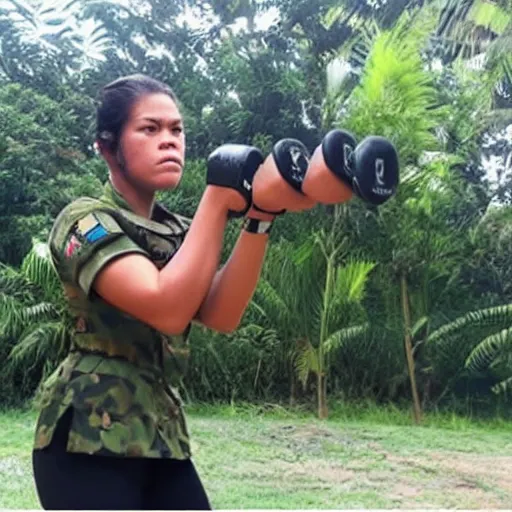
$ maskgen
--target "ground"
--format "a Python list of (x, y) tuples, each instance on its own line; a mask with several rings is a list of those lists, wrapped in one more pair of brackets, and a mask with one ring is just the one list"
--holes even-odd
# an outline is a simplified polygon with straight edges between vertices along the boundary
[[(509, 509), (512, 499), (512, 431), (505, 422), (500, 426), (473, 425), (468, 422), (441, 426), (402, 424), (381, 424), (364, 420), (331, 419), (322, 421), (306, 416), (234, 413), (210, 414), (192, 412), (189, 421), (193, 439), (194, 459), (215, 509), (355, 509), (433, 509)], [(30, 447), (34, 417), (33, 413), (11, 413), (0, 415), (0, 427), (3, 433), (0, 448), (0, 508), (40, 508), (33, 485), (30, 462)]]

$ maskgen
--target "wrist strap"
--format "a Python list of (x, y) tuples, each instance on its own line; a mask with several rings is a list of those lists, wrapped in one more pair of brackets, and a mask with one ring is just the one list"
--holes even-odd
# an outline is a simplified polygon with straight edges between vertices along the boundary
[(271, 211), (263, 209), (259, 207), (254, 203), (253, 202), (252, 206), (254, 209), (263, 213), (266, 213), (278, 216), (283, 214), (286, 213), (286, 209), (285, 209), (278, 211)]
[(243, 229), (249, 233), (260, 234), (269, 234), (272, 228), (273, 221), (265, 221), (253, 218), (245, 218), (243, 225)]

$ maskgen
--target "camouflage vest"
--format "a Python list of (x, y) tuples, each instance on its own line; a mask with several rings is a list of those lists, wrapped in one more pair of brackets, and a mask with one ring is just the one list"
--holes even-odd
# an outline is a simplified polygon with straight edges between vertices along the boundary
[(72, 452), (185, 459), (190, 456), (190, 443), (180, 398), (176, 389), (185, 373), (189, 355), (188, 334), (190, 327), (180, 336), (168, 336), (111, 306), (95, 293), (92, 286), (96, 276), (107, 263), (121, 255), (137, 253), (147, 256), (160, 269), (171, 259), (182, 243), (190, 224), (189, 220), (169, 212), (156, 202), (150, 220), (136, 215), (108, 181), (101, 199), (81, 198), (68, 205), (57, 217), (50, 235), (49, 244), (54, 266), (62, 282), (74, 325), (70, 353), (44, 385), (40, 397), (41, 409), (36, 428), (35, 448), (43, 448), (50, 443), (57, 421), (70, 406), (73, 412), (67, 449)]

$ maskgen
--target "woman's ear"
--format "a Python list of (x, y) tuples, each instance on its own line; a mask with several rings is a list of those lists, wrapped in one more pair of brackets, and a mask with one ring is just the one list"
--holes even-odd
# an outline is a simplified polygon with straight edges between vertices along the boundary
[(97, 154), (103, 158), (106, 162), (109, 168), (112, 169), (119, 167), (119, 163), (116, 154), (111, 147), (111, 143), (107, 141), (101, 140), (97, 140), (94, 144), (94, 148)]

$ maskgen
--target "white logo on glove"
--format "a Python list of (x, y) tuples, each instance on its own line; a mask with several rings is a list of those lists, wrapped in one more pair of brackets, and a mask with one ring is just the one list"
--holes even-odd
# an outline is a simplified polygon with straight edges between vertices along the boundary
[(346, 170), (351, 169), (351, 159), (353, 151), (353, 147), (348, 144), (344, 144), (343, 146), (344, 166)]
[(385, 185), (384, 181), (385, 167), (384, 160), (382, 159), (376, 159), (375, 165), (376, 169), (376, 181), (379, 186), (383, 186)]
[(291, 173), (294, 180), (300, 182), (304, 179), (304, 175), (308, 166), (309, 162), (308, 158), (300, 148), (295, 146), (293, 146), (289, 149), (289, 153), (291, 158)]

